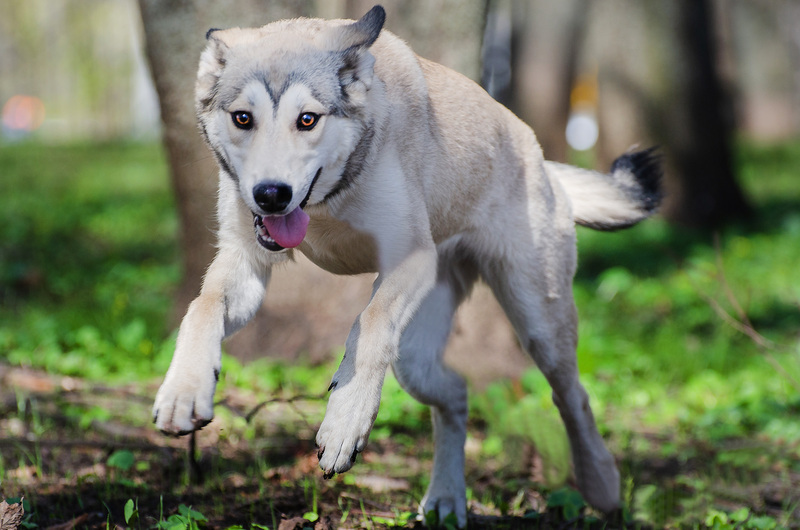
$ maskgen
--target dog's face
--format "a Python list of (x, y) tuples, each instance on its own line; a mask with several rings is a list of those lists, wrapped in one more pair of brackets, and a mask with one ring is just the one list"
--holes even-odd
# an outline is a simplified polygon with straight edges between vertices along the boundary
[(253, 213), (257, 240), (268, 250), (278, 251), (299, 245), (306, 233), (308, 217), (303, 210), (304, 206), (322, 202), (342, 188), (344, 169), (365, 131), (364, 104), (372, 83), (374, 59), (368, 50), (379, 34), (383, 23), (383, 10), (374, 10), (355, 23), (308, 20), (281, 21), (258, 29), (235, 29), (209, 32), (208, 45), (201, 58), (196, 89), (197, 112), (201, 128), (223, 171), (237, 182), (242, 200)]

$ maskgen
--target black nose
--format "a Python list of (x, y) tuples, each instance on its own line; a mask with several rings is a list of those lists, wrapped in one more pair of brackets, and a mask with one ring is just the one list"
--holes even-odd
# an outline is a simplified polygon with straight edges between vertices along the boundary
[(260, 183), (253, 188), (253, 196), (255, 201), (262, 210), (266, 213), (276, 213), (280, 212), (286, 208), (290, 202), (292, 197), (292, 190), (290, 186), (282, 183)]

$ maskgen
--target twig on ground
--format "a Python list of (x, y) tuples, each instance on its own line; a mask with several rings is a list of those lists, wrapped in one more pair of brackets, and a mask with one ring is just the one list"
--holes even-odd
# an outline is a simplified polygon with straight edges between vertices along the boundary
[(229, 404), (226, 397), (215, 403), (215, 406), (223, 406), (238, 416), (244, 418), (249, 424), (257, 413), (264, 407), (271, 404), (285, 404), (290, 406), (303, 420), (308, 425), (312, 425), (306, 418), (304, 413), (295, 406), (295, 402), (302, 401), (320, 401), (324, 399), (325, 395), (319, 395), (300, 394), (288, 397), (276, 397), (265, 400), (259, 403), (247, 412), (244, 412), (237, 408)]

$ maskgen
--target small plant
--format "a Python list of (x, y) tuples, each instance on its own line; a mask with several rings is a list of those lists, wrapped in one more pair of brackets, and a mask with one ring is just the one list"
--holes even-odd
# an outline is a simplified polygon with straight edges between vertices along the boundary
[(307, 501), (310, 489), (311, 490), (312, 502), (312, 510), (303, 514), (303, 518), (313, 523), (319, 519), (318, 506), (318, 488), (315, 480), (306, 478), (304, 481), (304, 493)]
[(548, 509), (562, 512), (564, 520), (570, 520), (576, 518), (581, 512), (585, 508), (586, 504), (580, 493), (570, 488), (562, 488), (555, 491), (548, 497), (547, 504)]
[(710, 509), (707, 514), (704, 523), (708, 528), (716, 530), (750, 529), (765, 530), (770, 530), (778, 527), (777, 522), (774, 518), (767, 516), (754, 516), (746, 506), (733, 512), (729, 513), (714, 509)]
[(427, 511), (424, 516), (426, 525), (430, 528), (441, 528), (447, 530), (458, 530), (458, 522), (455, 513), (448, 514), (443, 520), (439, 521), (439, 516), (436, 510)]
[(160, 530), (199, 530), (206, 525), (207, 519), (203, 514), (188, 507), (182, 504), (178, 508), (178, 514), (173, 514), (165, 521), (160, 521), (156, 527)]
[(131, 469), (135, 463), (135, 456), (130, 450), (118, 450), (111, 454), (106, 463), (109, 467), (118, 469), (121, 471), (127, 471)]
[(133, 523), (138, 523), (139, 518), (138, 507), (138, 499), (135, 503), (133, 499), (129, 499), (126, 503), (124, 507), (124, 517), (126, 525), (133, 526)]

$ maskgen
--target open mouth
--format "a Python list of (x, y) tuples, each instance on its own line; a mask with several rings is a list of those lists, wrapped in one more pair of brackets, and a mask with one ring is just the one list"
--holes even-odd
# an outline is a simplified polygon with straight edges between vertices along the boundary
[(262, 246), (268, 250), (275, 252), (298, 246), (305, 236), (310, 218), (303, 210), (307, 203), (316, 182), (321, 174), (322, 167), (316, 173), (306, 196), (297, 208), (287, 214), (279, 216), (262, 216), (253, 212), (256, 239)]
[(286, 248), (280, 245), (273, 239), (268, 230), (264, 225), (262, 216), (254, 213), (254, 226), (256, 235), (256, 239), (262, 246), (268, 250), (276, 252), (283, 250)]

